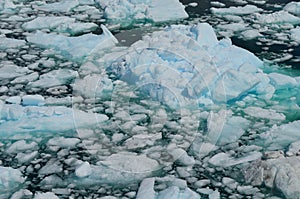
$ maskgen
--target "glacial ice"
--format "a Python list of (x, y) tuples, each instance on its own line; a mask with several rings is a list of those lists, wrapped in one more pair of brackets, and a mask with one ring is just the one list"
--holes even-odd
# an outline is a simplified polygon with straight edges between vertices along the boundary
[(52, 33), (44, 33), (39, 31), (27, 37), (28, 42), (32, 43), (44, 48), (52, 48), (54, 49), (67, 59), (79, 62), (83, 62), (85, 58), (95, 51), (96, 51), (114, 46), (118, 42), (115, 38), (104, 25), (100, 25), (103, 31), (103, 35), (87, 34), (76, 37), (69, 37)]
[(148, 20), (155, 22), (160, 22), (169, 21), (187, 18), (188, 14), (185, 12), (184, 7), (178, 0), (167, 0), (163, 1), (155, 0), (148, 0), (144, 1), (134, 0), (128, 0), (120, 1), (116, 0), (110, 1), (96, 0), (96, 3), (98, 3), (104, 11), (104, 15), (107, 19), (113, 23), (121, 23), (122, 26), (127, 26), (137, 21), (141, 21)]
[(291, 38), (297, 42), (299, 45), (300, 43), (300, 27), (297, 27), (291, 30)]

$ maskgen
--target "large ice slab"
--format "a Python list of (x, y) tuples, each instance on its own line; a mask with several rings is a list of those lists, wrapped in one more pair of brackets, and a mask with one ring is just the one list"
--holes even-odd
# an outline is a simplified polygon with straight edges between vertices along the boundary
[(185, 12), (184, 7), (178, 0), (168, 0), (164, 1), (154, 0), (139, 1), (133, 0), (126, 0), (122, 1), (114, 0), (110, 1), (98, 0), (96, 2), (101, 6), (104, 11), (104, 16), (109, 20), (114, 23), (121, 23), (122, 26), (126, 26), (131, 24), (137, 21), (146, 20), (150, 20), (154, 22), (161, 22), (173, 20), (183, 19), (188, 17), (188, 14)]
[(100, 25), (103, 30), (103, 35), (87, 34), (76, 37), (69, 37), (61, 35), (50, 33), (51, 34), (41, 32), (39, 31), (27, 37), (27, 40), (32, 43), (44, 48), (52, 48), (58, 52), (67, 59), (79, 62), (83, 62), (85, 58), (93, 52), (102, 49), (108, 48), (114, 46), (118, 42), (116, 39), (104, 25)]

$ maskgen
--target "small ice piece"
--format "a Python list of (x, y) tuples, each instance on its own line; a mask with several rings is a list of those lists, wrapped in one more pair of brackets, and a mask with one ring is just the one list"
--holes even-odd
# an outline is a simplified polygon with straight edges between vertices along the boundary
[(266, 109), (259, 107), (248, 107), (242, 111), (246, 112), (245, 113), (253, 117), (264, 119), (273, 120), (279, 120), (277, 121), (285, 120), (286, 118), (284, 114), (280, 113), (278, 113), (274, 110), (270, 109)]
[(46, 192), (48, 193), (39, 193), (35, 194), (34, 199), (47, 199), (45, 198), (50, 199), (59, 199), (59, 197), (55, 195), (55, 194), (51, 192)]
[(262, 9), (257, 7), (253, 5), (246, 5), (246, 6), (223, 8), (211, 8), (211, 12), (214, 14), (221, 15), (245, 15), (252, 14), (257, 12), (261, 12), (262, 10)]
[(103, 35), (87, 34), (76, 37), (69, 37), (61, 35), (50, 33), (51, 34), (44, 33), (39, 31), (27, 37), (28, 41), (37, 45), (44, 48), (52, 48), (66, 58), (74, 61), (83, 62), (86, 57), (92, 53), (102, 49), (108, 48), (114, 46), (118, 42), (117, 40), (104, 25), (100, 25), (103, 31)]
[(212, 1), (210, 2), (212, 6), (217, 7), (223, 7), (227, 6), (223, 3), (216, 1)]
[(300, 18), (295, 16), (291, 14), (286, 11), (281, 11), (283, 10), (269, 14), (261, 14), (255, 13), (255, 18), (256, 18), (258, 23), (263, 24), (281, 24), (286, 23), (293, 24), (295, 25), (300, 24)]
[(82, 178), (82, 177), (86, 177), (92, 174), (92, 170), (90, 164), (88, 162), (84, 162), (76, 168), (75, 172), (76, 176)]
[(51, 3), (35, 7), (36, 9), (48, 12), (68, 12), (72, 10), (74, 8), (79, 5), (79, 1), (77, 0), (64, 0), (59, 2), (53, 3)]
[(44, 105), (45, 101), (44, 97), (40, 95), (26, 95), (22, 97), (22, 105), (27, 106), (39, 106)]
[(194, 2), (187, 4), (192, 7), (197, 7), (198, 5), (198, 3), (197, 2)]
[(94, 23), (81, 23), (75, 22), (77, 23), (66, 23), (59, 26), (55, 29), (56, 32), (63, 33), (69, 33), (71, 35), (75, 35), (90, 32), (95, 31), (98, 27), (98, 25)]
[(76, 19), (64, 16), (45, 16), (43, 17), (38, 17), (30, 21), (23, 24), (22, 27), (24, 30), (31, 31), (44, 29), (48, 29), (52, 30), (56, 28), (61, 25), (66, 24), (74, 23)]
[(242, 22), (237, 23), (223, 24), (217, 25), (217, 28), (228, 31), (238, 32), (239, 31), (245, 31), (243, 30), (247, 29), (247, 25)]
[(25, 46), (26, 42), (23, 40), (8, 38), (0, 35), (0, 50), (4, 50), (12, 48), (20, 48), (24, 46)]
[(15, 104), (21, 104), (21, 97), (19, 96), (12, 96), (14, 97), (10, 97), (5, 100), (6, 103)]
[(0, 179), (0, 198), (10, 198), (11, 194), (18, 190), (19, 186), (26, 180), (22, 177), (22, 173), (19, 170), (8, 167), (4, 167), (0, 166), (0, 174), (1, 172)]
[(300, 2), (299, 2), (294, 1), (290, 2), (286, 5), (284, 6), (283, 10), (290, 12), (292, 14), (296, 15), (300, 15)]
[(188, 166), (194, 165), (195, 163), (195, 162), (194, 158), (188, 155), (186, 151), (180, 148), (175, 148), (171, 146), (168, 147), (168, 152), (179, 165)]

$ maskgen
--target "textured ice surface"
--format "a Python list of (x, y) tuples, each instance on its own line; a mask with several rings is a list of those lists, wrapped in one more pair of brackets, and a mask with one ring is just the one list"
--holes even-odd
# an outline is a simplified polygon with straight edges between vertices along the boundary
[(77, 0), (64, 0), (59, 2), (47, 4), (39, 6), (36, 7), (36, 9), (49, 12), (68, 12), (72, 10), (74, 8), (79, 5), (79, 1)]
[(115, 38), (104, 25), (102, 25), (103, 33), (102, 35), (88, 34), (76, 37), (69, 37), (61, 35), (50, 33), (37, 32), (27, 37), (27, 40), (32, 43), (44, 48), (52, 48), (58, 52), (67, 59), (75, 61), (81, 62), (94, 51), (107, 48), (114, 46), (118, 42)]
[(299, 45), (300, 43), (300, 27), (298, 27), (296, 28), (291, 30), (291, 38), (297, 42)]
[(124, 26), (129, 25), (134, 22), (137, 21), (149, 20), (155, 22), (161, 22), (173, 20), (183, 19), (188, 17), (188, 14), (185, 12), (184, 7), (178, 0), (167, 0), (163, 1), (155, 0), (148, 0), (144, 1), (136, 0), (127, 0), (121, 1), (115, 0), (109, 1), (99, 0), (95, 0), (104, 10), (104, 16), (109, 20), (114, 23), (120, 23)]

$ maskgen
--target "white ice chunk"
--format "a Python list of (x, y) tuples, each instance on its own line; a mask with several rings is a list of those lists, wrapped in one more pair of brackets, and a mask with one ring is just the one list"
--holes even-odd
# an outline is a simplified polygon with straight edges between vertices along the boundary
[(27, 106), (37, 106), (44, 105), (45, 101), (44, 97), (40, 95), (26, 95), (22, 97), (22, 105)]
[(48, 29), (52, 30), (56, 28), (61, 25), (66, 24), (74, 23), (76, 19), (64, 16), (46, 16), (44, 17), (38, 17), (30, 21), (23, 24), (22, 27), (24, 30), (31, 31), (44, 29)]
[(75, 148), (78, 143), (80, 142), (80, 139), (76, 138), (70, 138), (58, 137), (54, 137), (56, 138), (52, 138), (48, 141), (47, 145), (50, 146), (59, 146), (61, 148), (66, 148), (70, 149)]
[(291, 38), (299, 44), (300, 44), (300, 28), (298, 25), (298, 27), (291, 30)]
[(4, 167), (0, 166), (0, 174), (1, 172), (0, 179), (0, 198), (9, 198), (19, 187), (24, 181), (25, 180), (22, 176), (22, 174), (19, 170), (7, 167)]
[(259, 152), (251, 152), (241, 157), (237, 158), (232, 157), (230, 154), (224, 153), (222, 152), (215, 155), (211, 158), (210, 158), (208, 162), (213, 165), (215, 166), (222, 167), (228, 167), (236, 165), (245, 163), (256, 160), (260, 159), (262, 156), (263, 155)]
[(296, 80), (294, 78), (287, 75), (277, 73), (273, 72), (268, 75), (271, 81), (271, 84), (275, 86), (278, 89), (282, 89), (291, 88), (297, 86), (298, 84)]
[(152, 0), (141, 1), (131, 0), (126, 0), (122, 1), (114, 0), (109, 1), (109, 2), (101, 0), (96, 0), (104, 10), (104, 14), (107, 19), (114, 23), (118, 23), (121, 22), (123, 26), (129, 25), (133, 22), (140, 20), (151, 20), (155, 22), (160, 22), (174, 20), (183, 19), (188, 17), (188, 14), (185, 12), (184, 7), (178, 0), (164, 0), (166, 1)]
[(96, 51), (114, 46), (118, 42), (117, 40), (104, 25), (100, 25), (103, 31), (103, 35), (87, 34), (76, 37), (68, 37), (51, 33), (49, 34), (37, 31), (39, 32), (27, 37), (28, 41), (37, 45), (44, 48), (52, 48), (68, 59), (75, 61), (82, 62), (87, 56)]
[(18, 153), (20, 152), (24, 152), (28, 150), (33, 150), (37, 147), (37, 143), (34, 142), (28, 143), (27, 144), (25, 140), (20, 140), (13, 143), (13, 144), (9, 146), (9, 147), (6, 151), (7, 153), (12, 154)]
[(285, 11), (279, 11), (269, 14), (260, 14), (256, 13), (255, 15), (255, 19), (256, 17), (258, 23), (263, 24), (273, 24), (271, 23), (278, 24), (288, 23), (293, 24), (300, 24), (300, 18), (293, 15)]
[(184, 7), (178, 0), (163, 0), (165, 1), (157, 0), (152, 0), (152, 1), (148, 9), (147, 10), (147, 17), (155, 22), (171, 21), (179, 19), (183, 19), (188, 17), (188, 14), (185, 12)]
[(12, 96), (14, 97), (10, 97), (5, 100), (7, 103), (14, 104), (21, 104), (21, 97), (19, 96)]
[(253, 29), (249, 30), (246, 30), (241, 33), (241, 36), (246, 40), (250, 40), (254, 39), (258, 37), (262, 37), (264, 35), (260, 34), (259, 30)]
[(79, 130), (81, 128), (95, 128), (99, 124), (109, 119), (104, 115), (101, 114), (87, 113), (73, 108), (73, 109), (65, 107), (54, 106), (50, 107), (28, 106), (24, 107), (17, 105), (11, 104), (13, 105), (3, 105), (2, 109), (0, 113), (0, 119), (6, 121), (0, 124), (0, 131), (1, 137), (10, 137), (15, 134), (36, 133), (53, 133), (71, 131)]
[(253, 117), (264, 119), (275, 120), (284, 120), (286, 119), (284, 114), (276, 112), (275, 110), (270, 109), (266, 109), (259, 107), (247, 107), (244, 111), (245, 113)]
[[(16, 78), (24, 75), (30, 72), (30, 70), (29, 69), (24, 67), (20, 67), (10, 62), (1, 62), (0, 65), (0, 80), (7, 80)], [(1, 38), (0, 41), (1, 43)]]
[(72, 10), (74, 8), (79, 5), (79, 4), (78, 0), (64, 0), (59, 2), (53, 3), (51, 3), (43, 5), (36, 7), (36, 9), (45, 11), (50, 12), (68, 12)]
[(92, 174), (92, 170), (90, 164), (87, 162), (83, 162), (77, 169), (76, 167), (75, 173), (77, 177), (86, 177)]
[(55, 195), (55, 194), (51, 192), (46, 192), (48, 193), (39, 193), (35, 194), (34, 199), (46, 199), (44, 198), (51, 199), (59, 199), (59, 197)]
[(20, 48), (24, 46), (25, 46), (26, 42), (23, 40), (9, 38), (2, 36), (0, 36), (0, 50), (4, 50), (12, 48)]
[(38, 80), (33, 82), (30, 82), (27, 86), (27, 87), (32, 88), (51, 88), (51, 87), (63, 85), (70, 84), (78, 75), (77, 71), (72, 70), (68, 69), (59, 69), (57, 70), (53, 70), (40, 76)]
[(220, 8), (211, 8), (212, 13), (220, 15), (246, 15), (251, 14), (262, 11), (262, 9), (257, 7), (253, 5), (247, 5), (243, 7), (238, 7)]
[(285, 5), (283, 9), (286, 11), (287, 11), (295, 15), (300, 15), (300, 2), (299, 2), (294, 1), (290, 2), (286, 5)]
[(154, 188), (155, 178), (147, 178), (145, 179), (141, 182), (139, 189), (138, 188), (138, 192), (136, 198), (137, 199), (154, 199), (156, 198), (156, 194), (154, 190)]
[(275, 126), (270, 129), (272, 130), (266, 131), (268, 132), (262, 134), (261, 137), (263, 146), (269, 149), (270, 150), (281, 150), (285, 148), (290, 144), (296, 141), (300, 140), (300, 136), (299, 132), (300, 126), (300, 122), (298, 119), (297, 121), (291, 122), (287, 124), (284, 124), (280, 126)]

